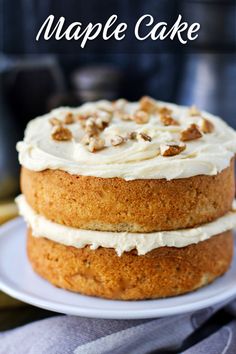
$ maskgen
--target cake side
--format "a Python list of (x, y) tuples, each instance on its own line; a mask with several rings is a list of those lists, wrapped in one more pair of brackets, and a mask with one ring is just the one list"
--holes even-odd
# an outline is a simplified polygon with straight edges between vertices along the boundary
[(182, 248), (168, 247), (158, 248), (142, 256), (138, 256), (136, 251), (125, 252), (120, 258), (113, 249), (101, 248), (95, 250), (85, 247), (80, 249), (63, 245), (44, 238), (33, 237), (30, 228), (28, 232), (27, 250), (29, 259), (35, 271), (56, 286), (83, 294), (111, 299), (132, 300), (156, 298), (179, 295), (194, 290), (207, 284), (226, 272), (230, 265), (233, 253), (233, 237), (230, 231), (217, 235), (205, 241)]
[(226, 213), (231, 209), (235, 191), (234, 172), (234, 163), (232, 159), (231, 166), (214, 176), (195, 176), (190, 178), (171, 180), (138, 180), (128, 181), (118, 178), (101, 178), (72, 175), (66, 172), (57, 170), (48, 170), (36, 172), (22, 167), (21, 178), (21, 189), (31, 207), (38, 213), (57, 223), (72, 227), (95, 230), (141, 232), (147, 232), (188, 228), (215, 220)]

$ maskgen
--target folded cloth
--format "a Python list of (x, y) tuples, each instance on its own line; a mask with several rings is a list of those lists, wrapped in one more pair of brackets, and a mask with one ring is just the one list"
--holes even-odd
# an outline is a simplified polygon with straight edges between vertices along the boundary
[(16, 329), (0, 333), (0, 354), (106, 354), (110, 353), (115, 354), (123, 354), (170, 353), (183, 353), (188, 354), (203, 353), (213, 354), (228, 353), (226, 354), (236, 353), (236, 321), (230, 321), (224, 325), (223, 322), (212, 330), (210, 334), (206, 332), (199, 334), (204, 326), (208, 328), (211, 320), (215, 323), (214, 317), (221, 312), (223, 307), (228, 314), (235, 315), (236, 303), (236, 298), (234, 301), (221, 303), (203, 310), (187, 314), (157, 319), (147, 320), (116, 320), (94, 319), (83, 318), (71, 316), (58, 316), (36, 322), (20, 327)]

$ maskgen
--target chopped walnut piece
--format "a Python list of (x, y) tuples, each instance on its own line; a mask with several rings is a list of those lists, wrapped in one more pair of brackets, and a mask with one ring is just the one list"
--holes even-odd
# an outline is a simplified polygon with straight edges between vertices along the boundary
[(172, 110), (167, 107), (163, 106), (164, 107), (160, 107), (158, 110), (158, 113), (161, 115), (167, 116), (165, 115), (170, 116), (172, 112)]
[(63, 124), (62, 123), (62, 121), (54, 117), (49, 120), (49, 121), (52, 126), (55, 126)]
[(213, 132), (214, 128), (214, 124), (208, 120), (204, 118), (202, 120), (201, 129), (203, 132), (207, 134), (208, 133), (209, 133)]
[(87, 134), (88, 133), (91, 137), (92, 135), (96, 135), (98, 134), (100, 129), (99, 128), (96, 123), (96, 122), (95, 118), (91, 118), (93, 117), (89, 118), (85, 121), (85, 123), (84, 128)]
[(57, 126), (55, 126), (53, 130), (51, 135), (53, 139), (53, 140), (60, 141), (70, 141), (72, 138), (72, 133), (68, 128), (64, 127), (61, 125)]
[(160, 119), (162, 123), (166, 126), (175, 125), (179, 125), (178, 121), (173, 118), (169, 115), (168, 114), (164, 115), (164, 114), (160, 116)]
[(193, 106), (189, 107), (189, 112), (190, 116), (200, 116), (201, 114), (201, 112), (199, 111), (195, 105), (191, 105)]
[(126, 121), (131, 121), (133, 120), (133, 116), (130, 114), (125, 113), (120, 111), (115, 112), (117, 113), (117, 115), (121, 120)]
[(80, 143), (84, 145), (88, 145), (91, 137), (89, 134), (85, 134), (81, 140), (80, 139)]
[(99, 130), (103, 130), (109, 125), (109, 121), (106, 119), (99, 117), (98, 117), (95, 122), (97, 127)]
[(98, 115), (95, 121), (96, 123), (96, 124), (100, 130), (104, 130), (109, 124), (111, 120), (111, 116), (112, 117), (110, 113), (104, 111), (100, 111), (99, 113), (98, 111)]
[(89, 140), (88, 146), (88, 150), (91, 152), (95, 152), (101, 150), (105, 147), (105, 143), (103, 139), (95, 137), (90, 137)]
[(111, 139), (111, 143), (113, 146), (117, 146), (123, 143), (124, 143), (125, 139), (121, 136), (120, 135), (116, 135)]
[(198, 139), (202, 137), (202, 134), (199, 129), (197, 125), (195, 124), (191, 124), (187, 129), (181, 132), (181, 141), (189, 141)]
[(64, 119), (64, 123), (67, 124), (73, 124), (74, 122), (74, 117), (73, 113), (69, 112), (68, 112), (65, 117)]
[(127, 138), (131, 140), (135, 140), (137, 137), (137, 133), (135, 132), (130, 132), (127, 134)]
[(108, 102), (99, 102), (97, 106), (97, 108), (101, 111), (103, 111), (107, 113), (112, 114), (114, 110), (114, 105), (112, 103)]
[(109, 124), (110, 120), (110, 116), (106, 114), (102, 115), (100, 115), (96, 117), (91, 117), (86, 120), (82, 125), (82, 126), (89, 135), (97, 135), (106, 128)]
[(143, 140), (151, 142), (152, 140), (152, 138), (148, 135), (147, 134), (140, 132), (142, 133), (139, 133), (140, 136)]
[(186, 145), (182, 143), (183, 144), (164, 144), (160, 146), (160, 151), (162, 156), (174, 156), (179, 154), (186, 149)]
[(78, 121), (86, 121), (90, 116), (91, 118), (91, 112), (90, 114), (88, 113), (78, 113), (76, 117)]
[(113, 102), (113, 105), (116, 110), (118, 110), (123, 111), (127, 103), (127, 100), (122, 98), (120, 99), (119, 99)]
[(140, 111), (136, 111), (133, 118), (136, 123), (139, 124), (144, 124), (148, 122), (149, 120), (149, 114), (146, 112), (142, 110), (138, 110)]
[(139, 104), (140, 110), (145, 111), (145, 112), (150, 114), (154, 113), (157, 109), (157, 104), (155, 100), (150, 97), (146, 96), (144, 96), (139, 100)]

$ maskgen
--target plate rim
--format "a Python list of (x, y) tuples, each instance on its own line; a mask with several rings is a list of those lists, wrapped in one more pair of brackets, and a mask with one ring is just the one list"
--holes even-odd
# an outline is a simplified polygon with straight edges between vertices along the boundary
[[(224, 301), (229, 300), (236, 294), (236, 284), (228, 289), (225, 290), (221, 293), (217, 292), (215, 295), (208, 298), (201, 299), (191, 303), (186, 303), (176, 306), (168, 308), (161, 308), (159, 307), (155, 309), (132, 309), (128, 311), (114, 310), (103, 308), (91, 308), (79, 305), (75, 307), (75, 305), (62, 304), (58, 301), (54, 302), (51, 300), (45, 299), (35, 294), (30, 294), (26, 291), (20, 290), (8, 283), (4, 277), (2, 278), (0, 273), (0, 290), (13, 297), (28, 304), (54, 312), (77, 316), (92, 318), (115, 319), (142, 319), (164, 317), (175, 315), (185, 314), (190, 312), (197, 311)], [(9, 237), (6, 233), (11, 231), (18, 226), (24, 223), (22, 217), (16, 217), (16, 218), (0, 226), (0, 238)], [(144, 301), (159, 301), (157, 298), (152, 300), (141, 300)], [(39, 277), (34, 271), (32, 276)], [(117, 301), (115, 300), (102, 299), (105, 301)], [(177, 297), (183, 296), (190, 295), (188, 294), (184, 294)], [(86, 295), (77, 294), (80, 296), (86, 296)], [(170, 299), (172, 300), (176, 297), (172, 297)], [(129, 303), (131, 301), (123, 301)], [(89, 301), (90, 296), (87, 296)], [(195, 291), (200, 291), (200, 289)]]

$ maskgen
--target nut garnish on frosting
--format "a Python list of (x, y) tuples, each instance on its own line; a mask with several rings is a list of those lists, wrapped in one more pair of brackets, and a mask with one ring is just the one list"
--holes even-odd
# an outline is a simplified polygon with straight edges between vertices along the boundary
[(161, 115), (160, 118), (161, 122), (166, 126), (175, 125), (179, 125), (179, 123), (173, 118), (169, 115), (165, 114), (167, 115)]
[(192, 105), (189, 109), (189, 115), (192, 116), (200, 116), (201, 114), (201, 113), (195, 105)]
[(123, 143), (124, 143), (125, 140), (122, 136), (116, 135), (111, 139), (111, 143), (113, 146), (117, 146)]
[(90, 137), (89, 140), (88, 146), (88, 150), (91, 152), (95, 152), (103, 149), (105, 145), (104, 140), (98, 137)]
[(150, 114), (155, 113), (158, 107), (157, 104), (157, 102), (150, 97), (146, 96), (143, 96), (139, 101), (139, 106), (140, 110), (144, 111)]
[(145, 133), (141, 133), (143, 132), (139, 133), (140, 137), (145, 141), (147, 141), (151, 142), (152, 140), (152, 138), (148, 135)]
[(73, 124), (74, 122), (74, 117), (72, 113), (70, 112), (68, 112), (65, 117), (64, 119), (64, 123), (67, 124)]
[(212, 133), (214, 129), (214, 124), (208, 120), (204, 118), (202, 120), (201, 129), (204, 133), (209, 134), (207, 133)]
[(148, 122), (149, 121), (149, 117), (148, 113), (142, 110), (138, 110), (140, 111), (135, 112), (134, 117), (135, 122), (138, 124), (144, 124)]
[(172, 143), (174, 144), (165, 144), (160, 145), (160, 151), (162, 156), (174, 156), (179, 154), (186, 149), (186, 145), (183, 143), (178, 144)]
[(184, 142), (198, 139), (202, 137), (202, 134), (199, 129), (197, 125), (195, 124), (191, 124), (187, 129), (181, 132), (181, 141), (185, 141)]
[(165, 106), (161, 107), (159, 107), (158, 112), (161, 116), (170, 116), (172, 114), (172, 110)]
[(61, 125), (62, 124), (61, 120), (58, 119), (54, 117), (49, 120), (49, 121), (52, 126)]
[(53, 140), (60, 141), (70, 141), (72, 139), (72, 135), (71, 131), (67, 128), (60, 125), (59, 126), (55, 126), (53, 130), (51, 135), (53, 139)]

